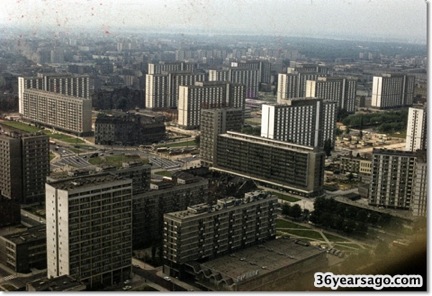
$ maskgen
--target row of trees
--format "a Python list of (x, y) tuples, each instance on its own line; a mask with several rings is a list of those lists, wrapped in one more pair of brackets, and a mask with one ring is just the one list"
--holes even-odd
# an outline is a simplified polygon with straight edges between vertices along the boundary
[(393, 111), (375, 113), (363, 114), (353, 114), (345, 117), (342, 121), (344, 125), (355, 128), (376, 127), (379, 132), (389, 132), (402, 131), (406, 129), (408, 114), (408, 109)]
[(282, 206), (282, 214), (286, 216), (288, 216), (296, 220), (308, 220), (310, 214), (308, 209), (302, 210), (301, 207), (297, 204), (291, 205), (287, 203), (284, 203)]

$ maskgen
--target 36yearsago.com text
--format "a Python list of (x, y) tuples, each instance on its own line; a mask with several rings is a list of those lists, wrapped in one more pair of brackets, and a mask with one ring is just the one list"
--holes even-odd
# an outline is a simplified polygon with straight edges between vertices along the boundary
[(330, 288), (335, 291), (339, 288), (372, 288), (376, 290), (380, 290), (384, 288), (417, 288), (423, 286), (423, 279), (421, 275), (393, 275), (395, 276), (387, 275), (339, 275), (328, 272), (324, 273), (318, 272), (314, 274), (314, 286), (318, 288)]

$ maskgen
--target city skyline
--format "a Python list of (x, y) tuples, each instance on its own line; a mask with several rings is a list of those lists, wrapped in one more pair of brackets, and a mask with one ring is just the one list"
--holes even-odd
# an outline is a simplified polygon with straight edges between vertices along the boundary
[(76, 0), (46, 1), (21, 0), (5, 2), (0, 15), (0, 23), (6, 27), (29, 27), (33, 34), (47, 29), (64, 30), (94, 28), (107, 34), (130, 30), (140, 30), (165, 32), (217, 34), (239, 34), (317, 37), (347, 39), (356, 38), (374, 40), (378, 39), (404, 41), (415, 43), (426, 43), (426, 3), (420, 0), (412, 1), (339, 0), (328, 3), (322, 0), (301, 1), (297, 0), (283, 1), (279, 0), (257, 1), (209, 1), (195, 0), (183, 1), (173, 0), (153, 1), (155, 0), (143, 1), (125, 0), (117, 1)]

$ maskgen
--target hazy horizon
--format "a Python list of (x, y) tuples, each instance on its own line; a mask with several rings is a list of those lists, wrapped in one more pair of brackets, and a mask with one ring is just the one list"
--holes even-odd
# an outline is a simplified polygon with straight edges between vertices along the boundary
[(64, 31), (75, 29), (90, 28), (113, 33), (131, 30), (143, 30), (180, 33), (222, 34), (272, 35), (287, 36), (299, 36), (317, 38), (357, 38), (373, 40), (394, 40), (415, 43), (426, 43), (426, 3), (422, 0), (334, 0), (330, 1), (324, 0), (221, 0), (217, 1), (199, 0), (180, 1), (176, 0), (79, 0), (19, 0), (4, 2), (0, 15), (0, 23), (6, 27), (28, 27), (29, 31), (36, 32), (48, 29)]

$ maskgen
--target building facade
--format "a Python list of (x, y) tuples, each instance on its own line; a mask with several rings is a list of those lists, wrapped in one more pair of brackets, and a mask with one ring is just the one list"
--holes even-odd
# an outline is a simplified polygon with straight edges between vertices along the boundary
[(406, 138), (406, 145), (405, 150), (410, 151), (422, 150), (426, 149), (427, 137), (427, 111), (426, 106), (422, 108), (409, 108), (408, 115), (407, 127)]
[(179, 86), (191, 86), (195, 84), (195, 82), (208, 80), (207, 74), (199, 69), (195, 71), (175, 71), (163, 72), (160, 74), (146, 74), (146, 88), (145, 92), (146, 108), (154, 109), (163, 108), (177, 108), (179, 97)]
[(36, 77), (18, 77), (19, 114), (23, 114), (24, 110), (23, 107), (24, 91), (31, 88), (41, 90), (77, 97), (88, 99), (90, 99), (90, 77), (87, 75), (59, 74), (56, 73), (48, 74), (39, 73)]
[(151, 245), (157, 245), (163, 241), (163, 215), (170, 212), (184, 210), (188, 207), (197, 204), (203, 203), (208, 201), (208, 180), (200, 178), (194, 178), (191, 183), (183, 184), (174, 181), (164, 182), (163, 188), (133, 195), (133, 249), (138, 248), (147, 247)]
[(279, 141), (233, 132), (228, 132), (218, 136), (216, 152), (213, 161), (213, 165), (212, 169), (255, 180), (256, 181), (285, 190), (291, 193), (306, 196), (314, 196), (322, 194), (323, 190), (324, 176), (324, 165), (325, 155), (322, 149)]
[(26, 89), (23, 94), (22, 107), (22, 114), (23, 118), (32, 122), (79, 135), (84, 135), (91, 134), (92, 129), (91, 116), (92, 104), (90, 99), (75, 97), (48, 91), (33, 89)]
[(166, 132), (165, 125), (162, 118), (158, 118), (143, 116), (139, 114), (124, 113), (120, 114), (108, 115), (103, 114), (99, 114), (95, 122), (95, 144), (110, 145), (128, 145), (151, 144), (155, 142), (158, 142), (166, 137)]
[(23, 231), (4, 236), (0, 236), (0, 260), (4, 265), (18, 273), (29, 273), (32, 268), (42, 269), (46, 269), (47, 256), (46, 231), (45, 226), (36, 226)]
[(305, 96), (310, 97), (315, 97), (324, 99), (324, 101), (336, 101), (338, 110), (343, 109), (350, 113), (354, 113), (355, 111), (356, 88), (357, 84), (357, 80), (353, 79), (334, 77), (319, 77), (315, 80), (310, 80), (306, 81), (306, 91)]
[(387, 208), (410, 210), (412, 206), (416, 158), (415, 153), (406, 151), (379, 149), (374, 149), (372, 157), (372, 173), (369, 191), (368, 204), (374, 206), (379, 206)]
[(301, 69), (295, 70), (290, 68), (288, 73), (278, 73), (277, 98), (277, 103), (281, 103), (283, 99), (284, 100), (292, 98), (306, 97), (306, 82), (309, 80), (315, 80), (319, 77), (326, 77), (327, 75), (326, 73), (310, 72), (309, 70)]
[(0, 168), (0, 191), (1, 195), (18, 203), (26, 203), (39, 202), (43, 201), (45, 190), (45, 181), (50, 172), (49, 143), (49, 137), (43, 134), (22, 134), (14, 132), (0, 134)]
[(250, 69), (242, 67), (238, 67), (238, 64), (235, 64), (226, 69), (218, 70), (209, 70), (209, 81), (224, 81), (229, 82), (235, 84), (243, 84), (245, 87), (245, 92), (246, 98), (254, 98), (258, 97), (259, 81), (259, 73), (258, 69)]
[(132, 252), (132, 179), (122, 179), (117, 176), (105, 174), (78, 178), (74, 178), (51, 182), (46, 184), (46, 214), (47, 244), (47, 275), (49, 279), (65, 275), (69, 275), (84, 283), (88, 287), (93, 288), (121, 282), (130, 277)]
[(261, 137), (313, 147), (323, 147), (326, 140), (330, 140), (333, 144), (335, 141), (336, 119), (336, 102), (324, 101), (319, 98), (297, 98), (293, 99), (283, 100), (284, 104), (262, 104)]
[(373, 79), (371, 103), (371, 107), (381, 109), (402, 107), (409, 106), (413, 105), (413, 100), (415, 84), (415, 76), (400, 74), (384, 74), (380, 76), (374, 76)]
[(418, 216), (427, 217), (427, 190), (428, 186), (427, 169), (427, 157), (426, 150), (416, 150), (416, 159), (415, 178), (413, 192), (412, 212), (414, 216)]
[(173, 274), (179, 266), (188, 262), (212, 258), (223, 254), (230, 253), (238, 249), (242, 249), (248, 246), (274, 238), (276, 234), (276, 215), (277, 197), (265, 192), (258, 191), (246, 193), (244, 198), (227, 197), (219, 200), (216, 205), (200, 204), (190, 207), (186, 210), (164, 214), (164, 257), (168, 262), (169, 273)]
[(216, 150), (217, 140), (217, 136), (228, 131), (241, 131), (243, 124), (243, 110), (239, 108), (211, 108), (207, 109), (201, 109), (200, 139), (200, 158), (203, 163), (210, 165), (213, 163), (213, 158)]
[(196, 82), (194, 86), (179, 86), (179, 93), (178, 118), (178, 125), (183, 128), (188, 129), (195, 129), (199, 127), (201, 123), (201, 108), (217, 108), (224, 107), (239, 108), (244, 111), (245, 105), (245, 89), (244, 85), (213, 81), (211, 82)]

